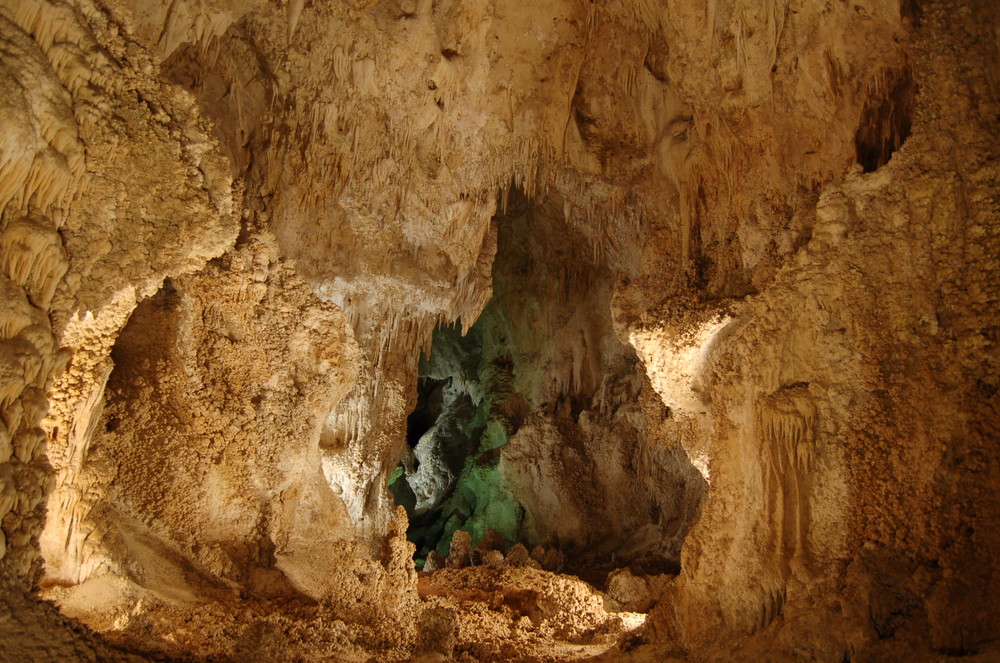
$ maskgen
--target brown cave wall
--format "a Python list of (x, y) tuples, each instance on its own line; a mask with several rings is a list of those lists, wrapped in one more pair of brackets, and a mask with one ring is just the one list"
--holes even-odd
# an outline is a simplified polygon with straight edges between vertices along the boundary
[[(688, 292), (651, 307), (661, 292), (662, 254), (648, 254), (638, 277), (617, 293), (619, 323), (625, 324), (659, 394), (700, 429), (691, 452), (706, 457), (710, 485), (699, 520), (685, 541), (680, 582), (653, 622), (666, 640), (680, 639), (707, 660), (746, 645), (745, 653), (788, 649), (831, 662), (873, 647), (889, 650), (901, 641), (946, 653), (972, 653), (996, 631), (994, 537), (997, 497), (986, 477), (997, 462), (992, 331), (995, 259), (996, 174), (989, 137), (996, 129), (995, 68), (987, 65), (996, 48), (985, 35), (996, 22), (995, 10), (983, 4), (927, 3), (919, 27), (904, 16), (902, 48), (859, 86), (857, 121), (829, 124), (826, 134), (844, 160), (847, 176), (821, 176), (803, 187), (801, 178), (811, 171), (791, 147), (808, 133), (794, 132), (758, 153), (735, 151), (733, 171), (743, 176), (730, 186), (704, 183), (690, 205), (696, 223), (689, 245), (701, 255), (690, 264)], [(873, 173), (849, 162), (867, 157), (848, 140), (856, 131), (872, 131), (871, 108), (887, 115), (908, 111), (909, 136), (903, 142), (895, 120), (876, 124), (887, 147)], [(778, 115), (742, 118), (748, 142), (785, 123)], [(774, 177), (771, 170), (797, 162), (795, 176)], [(748, 638), (718, 644), (719, 629)], [(898, 106), (899, 80), (911, 77), (904, 101)], [(800, 65), (810, 48), (789, 48)], [(730, 300), (735, 285), (747, 296)], [(825, 68), (832, 83), (837, 69)]]
[[(110, 344), (138, 298), (154, 292), (165, 274), (191, 271), (224, 250), (234, 234), (230, 182), (191, 101), (153, 77), (150, 59), (123, 35), (114, 17), (98, 5), (14, 1), (0, 5), (4, 50), (4, 120), (2, 250), (10, 321), (6, 328), (5, 382), (8, 386), (4, 423), (16, 460), (4, 465), (5, 510), (15, 509), (2, 521), (8, 547), (3, 564), (13, 576), (31, 585), (40, 569), (37, 543), (50, 490), (60, 494), (55, 503), (72, 512), (79, 494), (69, 477), (77, 465), (74, 429), (86, 429), (87, 408), (97, 405)], [(58, 508), (49, 508), (48, 521), (55, 519)], [(62, 372), (73, 353), (70, 371)]]
[(11, 660), (122, 660), (126, 658), (27, 592), (41, 577), (40, 535), (45, 524), (62, 530), (44, 556), (46, 562), (60, 564), (80, 541), (72, 526), (84, 518), (86, 506), (74, 477), (86, 458), (87, 435), (110, 366), (107, 358), (114, 339), (138, 299), (154, 293), (165, 276), (193, 271), (231, 244), (236, 229), (230, 179), (207, 128), (188, 96), (160, 81), (146, 52), (126, 37), (118, 18), (99, 3), (0, 2), (0, 32), (3, 144), (0, 150), (0, 255), (5, 318), (2, 367), (4, 393), (0, 475), (3, 542), (0, 564), (3, 658)]
[(48, 409), (46, 394), (55, 373), (64, 368), (68, 357), (59, 350), (48, 315), (55, 289), (68, 268), (66, 254), (58, 228), (64, 216), (52, 209), (67, 194), (71, 179), (83, 170), (82, 152), (71, 116), (71, 101), (51, 70), (40, 46), (5, 16), (0, 21), (4, 51), (3, 114), (8, 143), (2, 173), (2, 274), (0, 280), (4, 298), (2, 418), (0, 458), (3, 563), (17, 576), (28, 578), (38, 572), (35, 541), (44, 513), (44, 498), (52, 478), (44, 455), (45, 435), (39, 426)]
[(175, 279), (136, 309), (112, 350), (113, 370), (106, 389), (104, 411), (92, 438), (87, 473), (78, 482), (99, 497), (88, 522), (93, 526), (83, 564), (92, 568), (104, 564), (150, 588), (168, 588), (177, 582), (158, 566), (195, 567), (205, 584), (219, 581), (263, 595), (290, 593), (290, 586), (317, 597), (330, 593), (326, 569), (331, 559), (349, 554), (353, 532), (342, 504), (330, 492), (322, 476), (318, 446), (319, 427), (325, 415), (353, 381), (356, 350), (337, 309), (316, 300), (293, 273), (276, 260), (273, 246), (256, 241), (214, 262), (197, 275)]

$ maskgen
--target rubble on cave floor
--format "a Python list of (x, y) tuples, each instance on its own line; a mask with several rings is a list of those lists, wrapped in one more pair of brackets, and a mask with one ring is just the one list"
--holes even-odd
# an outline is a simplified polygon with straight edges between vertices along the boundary
[(621, 605), (579, 578), (525, 566), (494, 568), (487, 566), (472, 566), (464, 568), (446, 568), (421, 575), (417, 585), (423, 608), (416, 651), (448, 657), (441, 660), (545, 660), (558, 661), (585, 660), (614, 648), (643, 626), (646, 613), (615, 610)]
[[(341, 605), (299, 597), (264, 600), (245, 597), (179, 604), (148, 593), (136, 595), (82, 621), (102, 631), (107, 641), (120, 650), (155, 660), (207, 660), (245, 663), (289, 661), (303, 662), (324, 661), (577, 661), (612, 654), (638, 640), (646, 620), (646, 612), (665, 594), (673, 575), (641, 576), (624, 567), (608, 575), (604, 592), (576, 576), (544, 570), (524, 545), (516, 544), (506, 551), (467, 548), (463, 560), (477, 565), (453, 565), (418, 574), (415, 599), (401, 607), (396, 623), (364, 618), (364, 606), (349, 615)], [(533, 552), (556, 560), (556, 555), (539, 546)], [(58, 590), (49, 595), (58, 602)]]

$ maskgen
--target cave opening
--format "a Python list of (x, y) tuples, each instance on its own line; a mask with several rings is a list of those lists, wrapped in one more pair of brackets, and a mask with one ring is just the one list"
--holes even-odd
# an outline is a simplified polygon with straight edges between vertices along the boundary
[(491, 546), (508, 553), (519, 543), (544, 567), (584, 575), (625, 565), (649, 572), (677, 571), (681, 543), (700, 499), (703, 481), (681, 449), (655, 440), (669, 416), (651, 388), (633, 348), (616, 335), (610, 306), (618, 274), (595, 249), (585, 230), (565, 221), (563, 200), (551, 198), (532, 205), (520, 196), (509, 213), (497, 216), (498, 247), (493, 266), (493, 297), (464, 335), (461, 321), (436, 327), (428, 353), (420, 355), (416, 405), (407, 421), (407, 449), (388, 481), (390, 492), (411, 518), (407, 537), (416, 545), (417, 568), (433, 569), (446, 562), (456, 531), (468, 532), (474, 564)]
[(430, 353), (420, 358), (417, 405), (407, 420), (407, 452), (389, 480), (389, 486), (397, 502), (405, 507), (410, 518), (409, 537), (417, 546), (416, 560), (420, 567), (432, 549), (442, 556), (448, 555), (451, 538), (456, 530), (465, 529), (478, 541), (491, 528), (512, 543), (519, 539), (523, 509), (502, 490), (494, 450), (505, 443), (506, 427), (491, 416), (491, 402), (482, 376), (483, 330), (477, 325), (463, 336), (460, 323), (439, 327), (435, 330)]

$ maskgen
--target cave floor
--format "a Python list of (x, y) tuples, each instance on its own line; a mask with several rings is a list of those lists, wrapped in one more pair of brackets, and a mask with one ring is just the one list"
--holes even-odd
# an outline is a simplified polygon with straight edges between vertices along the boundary
[[(624, 611), (613, 590), (605, 593), (576, 577), (524, 567), (498, 569), (480, 566), (418, 574), (417, 591), (398, 607), (399, 622), (363, 618), (364, 604), (349, 617), (344, 607), (296, 598), (265, 600), (234, 596), (195, 600), (158, 595), (108, 575), (72, 588), (49, 588), (42, 599), (26, 591), (4, 587), (0, 595), (0, 661), (7, 663), (34, 663), (88, 661), (141, 663), (145, 661), (236, 663), (320, 662), (367, 663), (512, 661), (531, 663), (579, 661), (598, 663), (670, 663), (674, 661), (791, 661), (820, 659), (787, 655), (789, 642), (781, 642), (781, 618), (763, 632), (741, 642), (708, 642), (705, 649), (688, 653), (665, 645), (646, 644), (646, 613)], [(850, 658), (853, 662), (886, 663), (904, 660), (919, 663), (1000, 663), (1000, 642), (982, 647), (977, 655), (960, 657), (914, 651), (906, 642), (891, 638), (870, 645)]]
[(621, 646), (642, 629), (646, 614), (628, 611), (580, 578), (526, 567), (493, 568), (478, 566), (418, 574), (417, 595), (397, 608), (402, 621), (396, 624), (364, 618), (365, 605), (348, 615), (344, 606), (293, 598), (271, 599), (224, 597), (194, 601), (154, 594), (126, 581), (106, 576), (70, 589), (50, 588), (44, 596), (97, 632), (117, 650), (153, 660), (251, 662), (262, 661), (361, 661), (549, 661), (624, 660)]

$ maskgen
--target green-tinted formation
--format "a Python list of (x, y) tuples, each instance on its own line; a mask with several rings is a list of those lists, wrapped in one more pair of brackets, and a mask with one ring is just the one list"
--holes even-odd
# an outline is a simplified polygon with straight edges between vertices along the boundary
[[(624, 380), (629, 394), (637, 393), (634, 352), (617, 339), (611, 323), (610, 302), (616, 274), (595, 260), (592, 242), (564, 220), (562, 204), (534, 206), (521, 199), (516, 211), (498, 219), (498, 248), (493, 265), (493, 297), (466, 336), (457, 324), (436, 329), (429, 356), (422, 358), (419, 371), (419, 400), (407, 426), (411, 451), (391, 478), (390, 489), (410, 513), (410, 537), (418, 545), (418, 561), (433, 549), (447, 554), (452, 535), (458, 528), (469, 532), (475, 543), (488, 528), (503, 534), (509, 546), (514, 542), (592, 548), (606, 541), (615, 526), (608, 521), (581, 522), (606, 501), (609, 490), (618, 495), (616, 470), (597, 476), (588, 463), (604, 447), (623, 448), (619, 442), (609, 443), (608, 429), (634, 442), (645, 433), (623, 406), (636, 407), (618, 386)], [(538, 470), (529, 481), (523, 472)]]
[[(398, 503), (406, 508), (411, 519), (410, 538), (418, 547), (417, 558), (422, 559), (433, 549), (447, 556), (452, 535), (459, 529), (469, 531), (475, 543), (488, 528), (501, 533), (509, 544), (521, 539), (522, 506), (503, 484), (498, 468), (501, 448), (508, 442), (515, 429), (514, 424), (504, 412), (516, 396), (510, 388), (513, 368), (509, 355), (497, 357), (496, 352), (503, 345), (494, 337), (502, 315), (495, 300), (487, 308), (468, 334), (463, 337), (458, 326), (445, 326), (435, 330), (430, 356), (420, 358), (420, 397), (417, 409), (411, 417), (408, 435), (411, 446), (436, 435), (437, 455), (453, 476), (452, 484), (438, 504), (422, 513), (416, 513), (417, 498), (411, 486), (417, 468), (414, 459), (406, 459), (390, 476), (389, 485)], [(442, 412), (457, 413), (457, 425), (441, 426)], [(474, 408), (463, 408), (460, 403), (463, 399), (473, 403)]]

